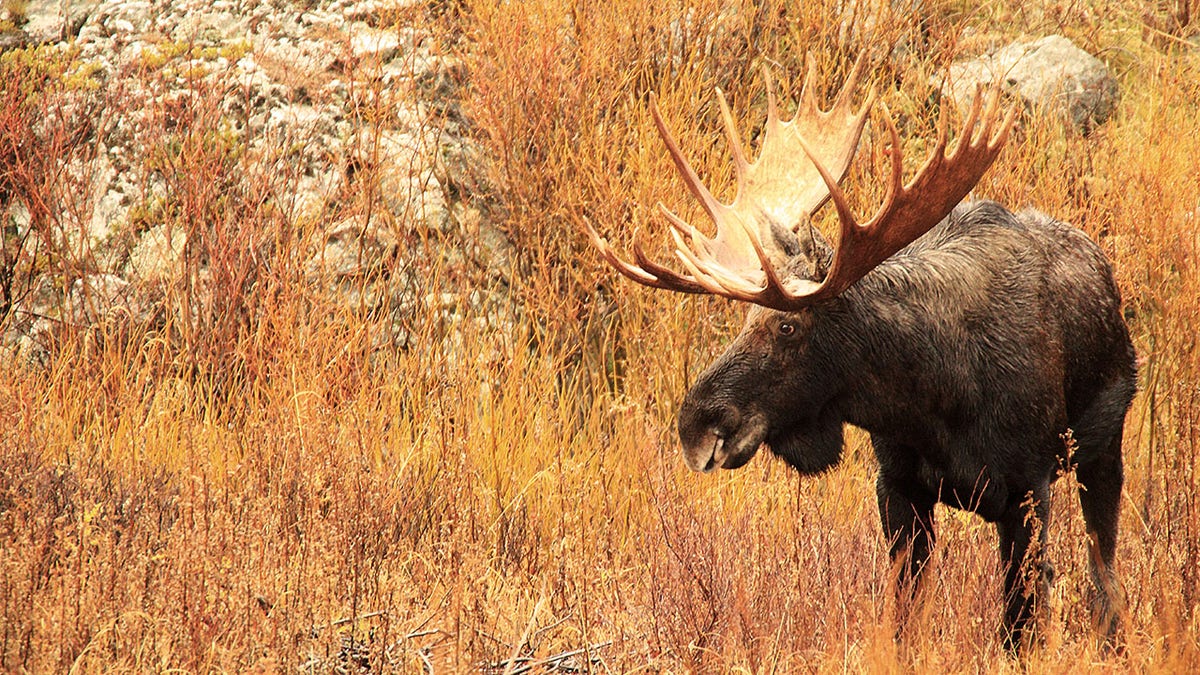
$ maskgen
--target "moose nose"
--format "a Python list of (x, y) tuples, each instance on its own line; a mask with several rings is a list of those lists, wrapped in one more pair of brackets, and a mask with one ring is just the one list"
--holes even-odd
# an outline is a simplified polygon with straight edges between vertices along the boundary
[(724, 432), (714, 427), (708, 427), (701, 434), (683, 441), (683, 452), (685, 461), (691, 469), (698, 472), (707, 473), (711, 472), (718, 468), (726, 438)]
[(692, 470), (707, 473), (721, 467), (728, 453), (730, 440), (734, 437), (741, 421), (741, 412), (732, 406), (694, 407), (685, 405), (679, 416), (679, 435), (685, 461)]
[(709, 445), (711, 449), (709, 453), (701, 452), (700, 458), (703, 459), (703, 454), (708, 454), (708, 458), (700, 469), (701, 472), (706, 473), (714, 471), (718, 466), (718, 458), (722, 456), (722, 452), (726, 439), (724, 431), (716, 427), (710, 427), (708, 430), (708, 435), (711, 440)]

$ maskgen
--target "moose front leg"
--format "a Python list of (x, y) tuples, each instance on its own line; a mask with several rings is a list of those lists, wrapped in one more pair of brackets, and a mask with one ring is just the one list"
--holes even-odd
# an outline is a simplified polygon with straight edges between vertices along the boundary
[(884, 536), (889, 542), (891, 559), (896, 578), (897, 600), (897, 635), (900, 635), (918, 601), (921, 575), (928, 562), (935, 540), (933, 517), (934, 499), (911, 494), (911, 490), (901, 489), (899, 481), (892, 481), (881, 473), (877, 481), (877, 494)]
[(1004, 647), (1011, 653), (1018, 653), (1030, 639), (1048, 596), (1053, 570), (1045, 560), (1045, 552), (1050, 504), (1048, 483), (1044, 483), (1025, 495), (1024, 499), (1011, 503), (996, 524), (1004, 573), (1005, 611), (1003, 625)]

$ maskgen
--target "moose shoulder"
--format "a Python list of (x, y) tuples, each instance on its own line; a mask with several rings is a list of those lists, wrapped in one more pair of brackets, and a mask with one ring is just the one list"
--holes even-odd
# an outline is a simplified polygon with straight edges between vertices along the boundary
[[(1067, 465), (1075, 468), (1088, 533), (1097, 625), (1110, 638), (1117, 630), (1122, 600), (1114, 568), (1122, 473), (1121, 442), (1124, 417), (1135, 392), (1135, 358), (1110, 265), (1095, 244), (1080, 230), (1032, 210), (1014, 213), (991, 201), (960, 203), (998, 154), (1014, 121), (1013, 111), (1003, 116), (995, 90), (988, 101), (978, 94), (953, 149), (947, 151), (944, 116), (938, 143), (916, 177), (902, 185), (899, 138), (889, 115), (883, 116), (891, 137), (893, 164), (886, 200), (869, 222), (859, 223), (839, 189), (874, 101), (872, 96), (855, 112), (850, 99), (863, 67), (861, 59), (830, 111), (819, 111), (812, 94), (811, 70), (795, 118), (781, 122), (768, 79), (768, 116), (763, 144), (756, 162), (747, 162), (723, 96), (718, 92), (737, 169), (738, 193), (732, 204), (719, 203), (699, 181), (652, 106), (660, 132), (686, 183), (716, 224), (716, 236), (709, 238), (668, 211), (684, 273), (656, 264), (635, 247), (635, 264), (624, 261), (589, 227), (593, 242), (617, 270), (642, 284), (682, 292), (715, 294), (754, 304), (740, 335), (698, 378), (679, 411), (679, 433), (688, 466), (699, 471), (743, 466), (764, 445), (802, 473), (819, 473), (840, 461), (845, 423), (868, 430), (879, 464), (877, 491), (882, 523), (898, 568), (901, 609), (905, 609), (933, 546), (935, 503), (971, 510), (997, 526), (1005, 569), (1004, 637), (1008, 648), (1019, 647), (1045, 597), (1051, 571), (1044, 558), (1050, 484)], [(837, 208), (842, 234), (835, 250), (808, 222), (828, 198)]]

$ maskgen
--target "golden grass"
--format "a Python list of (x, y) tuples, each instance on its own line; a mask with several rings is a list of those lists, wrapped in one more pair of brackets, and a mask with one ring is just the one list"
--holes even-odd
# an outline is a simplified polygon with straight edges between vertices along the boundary
[[(1000, 582), (994, 532), (976, 517), (943, 509), (929, 601), (906, 650), (894, 645), (888, 562), (877, 520), (869, 445), (853, 432), (846, 462), (825, 477), (803, 480), (765, 453), (741, 471), (704, 476), (688, 473), (678, 458), (673, 416), (688, 383), (736, 329), (742, 310), (716, 300), (655, 293), (620, 281), (587, 249), (578, 225), (585, 217), (607, 232), (663, 231), (654, 202), (695, 214), (649, 121), (646, 100), (651, 91), (700, 173), (727, 187), (732, 177), (711, 89), (721, 85), (746, 129), (762, 116), (762, 64), (794, 94), (807, 50), (832, 89), (858, 50), (833, 17), (836, 3), (575, 3), (539, 0), (519, 3), (460, 3), (441, 10), (439, 29), (468, 60), (472, 83), (463, 103), (488, 151), (487, 175), (508, 216), (502, 224), (519, 249), (510, 300), (515, 327), (499, 331), (476, 319), (465, 298), (477, 283), (434, 263), (420, 273), (429, 290), (459, 283), (465, 316), (453, 327), (415, 320), (409, 349), (375, 352), (375, 338), (388, 330), (373, 313), (346, 311), (308, 287), (301, 272), (310, 233), (287, 218), (278, 161), (221, 145), (216, 118), (199, 121), (195, 138), (168, 136), (189, 151), (158, 156), (178, 179), (161, 211), (190, 226), (224, 272), (218, 287), (237, 322), (190, 308), (201, 258), (186, 258), (177, 283), (163, 290), (172, 313), (147, 327), (115, 322), (62, 339), (44, 370), (5, 360), (0, 373), (0, 668), (16, 672), (390, 670), (401, 672), (495, 670), (518, 655), (542, 659), (584, 648), (572, 663), (601, 672), (973, 672), (1194, 671), (1200, 664), (1200, 358), (1196, 351), (1200, 198), (1200, 51), (1154, 40), (1122, 3), (1071, 3), (1042, 13), (1019, 3), (932, 2), (926, 50), (880, 73), (877, 87), (904, 125), (915, 157), (936, 119), (926, 79), (959, 53), (963, 26), (1003, 39), (1060, 30), (1118, 65), (1123, 97), (1117, 117), (1086, 138), (1031, 116), (976, 192), (1077, 222), (1101, 242), (1116, 264), (1140, 358), (1142, 389), (1126, 424), (1127, 484), (1118, 562), (1130, 598), (1126, 653), (1110, 655), (1096, 645), (1083, 598), (1088, 583), (1082, 522), (1067, 480), (1056, 486), (1050, 555), (1058, 571), (1042, 646), (1023, 665), (1005, 659), (998, 635)], [(366, 187), (321, 214), (330, 220), (382, 208)], [(3, 192), (61, 198), (64, 188), (5, 173)], [(868, 152), (851, 178), (855, 200), (870, 203)], [(916, 35), (908, 16), (881, 19), (881, 36)], [(236, 230), (210, 207), (215, 198), (238, 215)], [(5, 114), (28, 114), (27, 102), (10, 96)], [(404, 240), (413, 252), (438, 244), (414, 235)], [(46, 253), (39, 264), (62, 264), (67, 255)]]

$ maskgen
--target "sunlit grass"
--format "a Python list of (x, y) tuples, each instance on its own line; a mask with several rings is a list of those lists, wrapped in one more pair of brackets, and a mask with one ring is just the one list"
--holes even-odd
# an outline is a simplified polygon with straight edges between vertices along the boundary
[[(0, 370), (0, 665), (16, 672), (331, 670), (362, 656), (374, 670), (462, 672), (522, 656), (545, 658), (584, 648), (595, 672), (1022, 671), (1004, 656), (998, 635), (1000, 578), (994, 530), (976, 517), (941, 509), (929, 601), (905, 648), (895, 645), (890, 570), (876, 515), (873, 460), (863, 434), (851, 432), (846, 462), (824, 477), (803, 480), (765, 453), (739, 472), (691, 475), (679, 459), (673, 417), (688, 383), (738, 329), (742, 309), (717, 300), (656, 293), (619, 280), (585, 245), (583, 218), (619, 239), (638, 226), (650, 250), (659, 251), (665, 227), (654, 206), (659, 200), (689, 218), (698, 214), (654, 131), (646, 105), (651, 91), (696, 169), (726, 195), (733, 177), (711, 89), (722, 86), (749, 137), (764, 115), (763, 65), (794, 95), (810, 51), (829, 94), (859, 50), (833, 11), (839, 3), (576, 3), (465, 3), (438, 15), (444, 38), (468, 61), (471, 80), (462, 104), (487, 152), (486, 174), (518, 252), (502, 324), (487, 324), (466, 298), (489, 280), (465, 278), (426, 255), (421, 290), (458, 293), (462, 316), (447, 326), (430, 305), (412, 323), (408, 349), (376, 349), (391, 328), (374, 313), (350, 311), (308, 286), (302, 272), (311, 234), (280, 205), (292, 177), (274, 173), (282, 164), (214, 142), (215, 109), (196, 108), (196, 135), (180, 139), (202, 163), (180, 165), (171, 203), (154, 206), (192, 228), (228, 271), (221, 291), (241, 319), (226, 324), (191, 307), (201, 258), (185, 258), (163, 298), (172, 313), (149, 327), (117, 322), (63, 337), (44, 368), (6, 359)], [(1117, 65), (1123, 98), (1115, 118), (1087, 137), (1030, 115), (975, 194), (1071, 220), (1097, 239), (1115, 263), (1141, 363), (1141, 390), (1126, 425), (1126, 486), (1118, 564), (1130, 599), (1125, 655), (1101, 650), (1089, 626), (1084, 534), (1069, 480), (1055, 487), (1050, 554), (1057, 570), (1044, 646), (1028, 658), (1031, 671), (1141, 670), (1185, 673), (1200, 664), (1200, 475), (1200, 362), (1194, 338), (1198, 318), (1200, 53), (1147, 40), (1121, 3), (1038, 12), (1012, 4), (932, 3), (925, 51), (880, 68), (875, 86), (900, 119), (916, 162), (937, 119), (926, 78), (957, 56), (962, 26), (1002, 40), (1059, 29)], [(330, 221), (383, 208), (371, 187), (361, 187), (319, 215)], [(852, 200), (866, 206), (879, 195), (871, 174), (886, 159), (866, 152), (851, 177)], [(916, 34), (909, 16), (880, 19), (879, 42)], [(230, 230), (203, 190), (216, 184), (240, 217)], [(410, 253), (441, 245), (396, 222)], [(27, 180), (21, 187), (55, 199), (68, 187)], [(28, 102), (4, 99), (16, 120)], [(37, 264), (66, 265), (50, 251)]]

